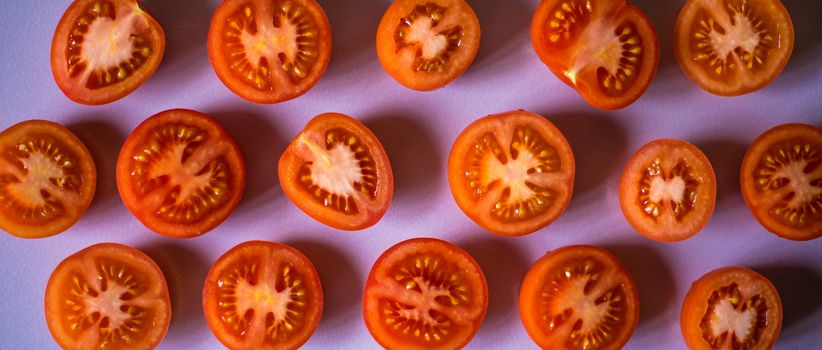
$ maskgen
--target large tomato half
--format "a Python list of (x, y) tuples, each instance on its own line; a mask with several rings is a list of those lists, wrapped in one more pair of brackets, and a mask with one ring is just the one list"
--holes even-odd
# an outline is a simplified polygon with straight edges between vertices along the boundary
[(559, 79), (575, 89), (592, 106), (602, 109), (617, 109), (625, 107), (637, 100), (649, 86), (657, 68), (659, 57), (657, 35), (650, 21), (639, 8), (622, 0), (541, 0), (531, 24), (531, 36), (534, 47), (539, 57)]
[(50, 332), (60, 347), (67, 350), (108, 349), (155, 349), (165, 337), (170, 322), (171, 312), (168, 288), (163, 273), (152, 259), (137, 249), (114, 243), (102, 243), (84, 249), (68, 257), (57, 266), (49, 278), (45, 294), (45, 318)]
[(604, 249), (591, 246), (568, 246), (550, 252), (537, 261), (527, 273), (520, 290), (519, 307), (521, 320), (530, 337), (543, 349), (562, 350), (585, 350), (589, 349), (608, 350), (621, 349), (629, 340), (637, 326), (639, 315), (639, 303), (636, 285), (631, 276), (614, 256)]
[(433, 350), (462, 348), (471, 340), (484, 320), (488, 299), (487, 284), (481, 268), (469, 254), (453, 244), (433, 238), (419, 238), (403, 241), (386, 250), (378, 259), (372, 268), (366, 283), (363, 299), (363, 313), (367, 328), (376, 341), (384, 348), (410, 350), (420, 349)]
[(222, 344), (233, 350), (297, 349), (309, 339), (320, 321), (323, 307), (323, 293), (318, 275), (311, 261), (297, 250), (285, 245), (260, 241), (249, 241), (236, 246), (227, 252), (216, 261), (208, 274), (203, 291), (203, 307), (209, 327)]
[(479, 48), (481, 34), (479, 21), (469, 4), (462, 0), (396, 0), (389, 8), (382, 19), (377, 31), (377, 51), (378, 57), (385, 71), (401, 84), (411, 89), (423, 91), (431, 90), (445, 86), (465, 72), (474, 60)]
[(749, 208), (760, 223), (771, 232), (785, 238), (795, 240), (809, 240), (822, 237), (822, 129), (807, 124), (785, 124), (770, 129), (757, 138), (749, 147), (744, 157), (740, 173), (740, 183), (743, 196)]
[(250, 101), (258, 103), (277, 103), (301, 96), (314, 86), (325, 72), (331, 56), (331, 29), (325, 14), (319, 4), (313, 0), (223, 0), (213, 15), (208, 36), (208, 50), (211, 63), (219, 79), (233, 92)]
[(217, 122), (204, 114), (190, 110), (175, 109), (162, 112), (147, 119), (131, 132), (121, 150), (117, 162), (117, 185), (121, 196), (128, 210), (147, 227), (157, 233), (176, 238), (186, 238), (201, 235), (211, 230), (223, 222), (238, 204), (243, 194), (246, 176), (244, 160), (237, 145)]
[(26, 238), (40, 238), (55, 235), (69, 228), (77, 222), (91, 203), (96, 189), (97, 174), (93, 158), (83, 143), (71, 131), (56, 123), (42, 120), (31, 120), (16, 124), (0, 133), (0, 216), (0, 228), (16, 236)]
[(140, 7), (136, 0), (76, 0), (71, 3), (58, 24), (53, 37), (50, 60), (53, 75), (58, 86), (67, 97), (79, 103), (90, 105), (98, 105), (112, 102), (125, 96), (139, 87), (156, 71), (163, 57), (165, 48), (165, 34), (159, 23)]
[(674, 36), (675, 56), (680, 66), (688, 77), (703, 89), (716, 95), (731, 96), (745, 94), (759, 89), (767, 85), (778, 76), (790, 58), (794, 44), (794, 34), (792, 21), (787, 11), (779, 0), (689, 0), (681, 10), (676, 21)]
[(279, 160), (278, 175), (281, 186), (287, 197), (306, 214), (326, 225), (343, 230), (361, 230), (376, 224), (387, 211), (393, 197), (394, 181), (391, 167), (384, 149), (375, 135), (364, 125), (352, 117), (336, 113), (326, 113), (313, 118), (299, 135), (293, 140)]
[(572, 196), (575, 168), (573, 153), (563, 134), (551, 122), (536, 114), (524, 111), (514, 111), (481, 118), (470, 125), (455, 140), (448, 162), (448, 176), (451, 192), (460, 209), (476, 223), (492, 233), (505, 236), (518, 236), (531, 233), (550, 224), (564, 212)]

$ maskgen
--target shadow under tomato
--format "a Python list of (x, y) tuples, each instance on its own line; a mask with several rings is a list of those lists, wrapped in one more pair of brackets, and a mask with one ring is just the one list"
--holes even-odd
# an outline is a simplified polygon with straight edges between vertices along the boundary
[(780, 296), (783, 308), (783, 325), (782, 338), (790, 338), (794, 336), (799, 336), (808, 332), (819, 332), (818, 322), (812, 322), (801, 328), (802, 322), (822, 309), (822, 272), (806, 266), (790, 264), (788, 265), (768, 265), (751, 268), (770, 280), (776, 288)]
[[(492, 66), (520, 50), (522, 45), (531, 46), (530, 33), (531, 20), (535, 9), (533, 1), (514, 0), (506, 1), (474, 1), (469, 3), (476, 14), (480, 23), (481, 37), (480, 47), (473, 65), (476, 71), (482, 70), (487, 66)], [(470, 74), (471, 68), (465, 74)], [(533, 58), (537, 59), (535, 53)]]
[(364, 0), (352, 1), (328, 0), (319, 0), (318, 2), (325, 12), (330, 24), (332, 33), (332, 49), (331, 58), (326, 76), (334, 79), (352, 71), (357, 71), (367, 66), (371, 66), (377, 61), (376, 46), (376, 31), (383, 15), (390, 5), (391, 1)]
[[(818, 67), (819, 63), (819, 56), (822, 52), (822, 42), (818, 38), (820, 32), (822, 32), (822, 23), (819, 19), (822, 12), (822, 2), (813, 0), (795, 1), (783, 1), (781, 2), (789, 12), (794, 28), (794, 49), (791, 59), (786, 67), (786, 71), (792, 66), (796, 66), (802, 69), (807, 66), (814, 67)], [(814, 77), (807, 77), (816, 81)]]
[(680, 307), (679, 302), (675, 299), (677, 287), (675, 283), (670, 265), (659, 251), (648, 246), (631, 244), (617, 244), (605, 244), (603, 247), (615, 255), (632, 276), (637, 286), (640, 300), (640, 322), (638, 329), (642, 328), (644, 324), (652, 324), (657, 318), (662, 316), (672, 308), (676, 309)]
[(696, 140), (694, 143), (708, 158), (714, 170), (716, 176), (717, 196), (717, 209), (720, 203), (735, 196), (741, 198), (739, 178), (739, 173), (744, 155), (747, 149), (747, 145), (741, 141), (725, 139), (707, 139), (705, 140)]
[(108, 115), (98, 114), (85, 114), (71, 120), (77, 120), (65, 126), (78, 136), (86, 146), (91, 154), (97, 171), (97, 178), (96, 191), (92, 202), (86, 215), (101, 216), (113, 210), (117, 205), (119, 194), (116, 183), (116, 164), (119, 153), (126, 136), (112, 123), (108, 121)]
[(676, 60), (674, 52), (674, 31), (676, 20), (680, 10), (685, 4), (685, 0), (673, 1), (643, 0), (630, 0), (629, 2), (640, 8), (646, 15), (654, 27), (657, 34), (659, 45), (659, 65), (657, 69), (656, 82), (662, 82), (667, 81), (675, 78), (680, 79), (684, 78)]

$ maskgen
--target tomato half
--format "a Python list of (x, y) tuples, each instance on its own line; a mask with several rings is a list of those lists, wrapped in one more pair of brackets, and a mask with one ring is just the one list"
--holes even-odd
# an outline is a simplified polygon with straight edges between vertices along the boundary
[(313, 118), (299, 135), (293, 140), (279, 160), (278, 175), (281, 187), (288, 198), (302, 211), (323, 224), (342, 230), (361, 230), (374, 225), (382, 218), (390, 205), (393, 195), (394, 183), (392, 170), (385, 151), (378, 139), (367, 127), (352, 117), (337, 113), (326, 113)]
[(455, 140), (448, 162), (448, 176), (451, 192), (457, 204), (464, 213), (484, 229), (496, 234), (506, 236), (518, 236), (528, 234), (547, 226), (563, 213), (570, 201), (573, 189), (575, 166), (573, 154), (565, 137), (551, 122), (536, 114), (520, 110), (484, 117), (469, 125)]
[(484, 320), (488, 299), (487, 284), (481, 268), (467, 252), (448, 242), (431, 238), (419, 238), (403, 241), (386, 250), (378, 259), (372, 268), (366, 283), (363, 299), (363, 313), (367, 328), (376, 341), (386, 349), (459, 349), (466, 345), (473, 337)]
[(786, 9), (779, 0), (689, 0), (682, 9), (677, 17), (674, 34), (675, 56), (681, 68), (689, 78), (706, 91), (717, 95), (732, 96), (745, 94), (763, 88), (778, 76), (790, 58), (794, 44), (794, 34), (792, 21)]
[(751, 270), (740, 267), (727, 267), (710, 272), (693, 283), (684, 300), (680, 320), (681, 331), (688, 348), (694, 350), (735, 349), (768, 350), (772, 348), (781, 330), (782, 322), (782, 304), (777, 290), (766, 278)]
[(657, 36), (652, 24), (639, 8), (622, 0), (541, 0), (531, 23), (531, 38), (538, 56), (558, 78), (573, 88), (592, 106), (608, 110), (623, 108), (635, 102), (649, 86), (656, 71), (659, 58)]
[(45, 294), (45, 318), (51, 334), (60, 347), (67, 350), (104, 349), (155, 349), (165, 337), (170, 322), (171, 312), (168, 288), (162, 271), (150, 257), (135, 248), (115, 243), (103, 243), (88, 247), (66, 258), (55, 268), (48, 281)]
[(478, 18), (468, 3), (463, 0), (396, 0), (387, 10), (378, 27), (376, 44), (378, 57), (385, 71), (397, 81), (408, 88), (421, 91), (432, 90), (443, 87), (463, 74), (473, 62), (479, 48), (481, 34)]
[(537, 345), (544, 349), (563, 350), (596, 349), (600, 350), (621, 349), (629, 340), (637, 326), (639, 315), (639, 303), (636, 285), (628, 272), (612, 254), (601, 248), (590, 246), (568, 246), (549, 252), (535, 263), (527, 273), (520, 290), (519, 307), (521, 320), (527, 332)]
[(323, 10), (315, 0), (223, 0), (213, 15), (208, 35), (208, 50), (211, 63), (219, 79), (232, 91), (239, 96), (255, 103), (276, 103), (292, 99), (304, 94), (316, 84), (325, 72), (331, 56), (331, 28)]
[(802, 241), (822, 237), (822, 129), (810, 125), (800, 124), (785, 124), (770, 129), (757, 138), (748, 149), (743, 159), (740, 175), (741, 190), (746, 203), (759, 222), (769, 231), (784, 238)]
[(136, 0), (76, 0), (71, 3), (61, 19), (55, 31), (52, 43), (50, 59), (53, 76), (58, 86), (67, 97), (76, 102), (88, 105), (99, 105), (109, 103), (128, 95), (140, 86), (156, 71), (163, 57), (165, 48), (165, 34), (159, 23), (139, 6)]
[(639, 149), (630, 159), (623, 170), (619, 188), (620, 207), (627, 220), (638, 232), (651, 239), (664, 242), (682, 241), (693, 236), (703, 228), (712, 215), (716, 200), (716, 178), (712, 167), (708, 159), (698, 148), (687, 142), (671, 139), (662, 139), (650, 142)]
[(0, 133), (0, 224), (0, 228), (9, 233), (22, 238), (43, 238), (63, 232), (78, 221), (90, 204), (95, 194), (97, 175), (93, 158), (84, 144), (71, 131), (56, 123), (42, 120), (29, 120), (15, 125)]
[(253, 349), (257, 350), (274, 349), (297, 349), (309, 339), (320, 321), (323, 307), (323, 293), (317, 272), (310, 260), (294, 248), (281, 244), (259, 241), (249, 241), (236, 246), (227, 252), (216, 261), (208, 274), (203, 291), (203, 306), (206, 319), (211, 330), (221, 343), (232, 350)]
[(177, 109), (162, 112), (150, 117), (132, 131), (121, 150), (117, 162), (117, 185), (121, 196), (128, 210), (148, 228), (157, 233), (175, 238), (187, 238), (204, 234), (222, 223), (236, 207), (243, 194), (246, 178), (245, 164), (239, 149), (234, 141), (217, 122), (206, 115), (195, 111)]

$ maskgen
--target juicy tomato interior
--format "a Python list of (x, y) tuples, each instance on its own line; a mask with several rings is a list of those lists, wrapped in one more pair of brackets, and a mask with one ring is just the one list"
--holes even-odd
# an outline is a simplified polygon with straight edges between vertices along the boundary
[(620, 349), (628, 341), (637, 325), (639, 313), (639, 304), (636, 286), (631, 276), (613, 255), (603, 249), (590, 246), (568, 246), (548, 253), (535, 263), (527, 273), (520, 290), (519, 305), (521, 319), (526, 330), (537, 345), (544, 349), (572, 349), (576, 350), (609, 349)]
[(239, 96), (257, 103), (275, 103), (295, 98), (305, 93), (318, 82), (325, 71), (330, 59), (331, 45), (331, 32), (329, 23), (321, 7), (313, 0), (226, 0), (221, 3), (212, 19), (208, 41), (209, 57), (218, 76), (227, 87)]
[(94, 105), (109, 103), (121, 98), (133, 91), (145, 82), (157, 69), (162, 59), (165, 48), (165, 35), (161, 26), (133, 0), (76, 0), (70, 5), (61, 19), (55, 31), (51, 52), (51, 64), (54, 77), (60, 89), (71, 99), (79, 103)]
[(726, 96), (740, 95), (760, 89), (775, 79), (782, 70), (789, 59), (793, 50), (794, 38), (792, 21), (787, 11), (779, 0), (689, 0), (681, 11), (676, 21), (675, 32), (675, 49), (677, 61), (687, 76), (705, 90), (714, 94)]
[(40, 238), (55, 235), (69, 228), (77, 222), (91, 203), (96, 189), (96, 169), (91, 155), (83, 143), (71, 131), (56, 123), (42, 120), (31, 120), (16, 124), (0, 133), (0, 198), (3, 204), (0, 208), (0, 228), (16, 236), (24, 238)]
[(698, 148), (684, 141), (668, 139), (654, 141), (640, 148), (628, 162), (622, 174), (619, 192), (621, 208), (627, 220), (637, 231), (651, 239), (668, 242), (686, 240), (700, 231), (709, 219), (715, 206), (716, 196), (716, 181), (713, 169), (708, 159)]
[(397, 0), (389, 7), (379, 25), (377, 35), (377, 51), (379, 60), (386, 72), (403, 85), (414, 90), (426, 91), (442, 87), (454, 80), (467, 70), (478, 52), (481, 33), (478, 19), (469, 4), (462, 0)]
[(618, 109), (628, 106), (639, 98), (650, 84), (658, 64), (658, 39), (652, 24), (639, 8), (622, 0), (542, 0), (532, 20), (531, 36), (534, 47), (539, 57), (557, 77), (576, 90), (592, 106), (603, 109)]
[(344, 230), (360, 230), (376, 224), (387, 211), (393, 196), (393, 174), (385, 151), (378, 139), (366, 126), (350, 116), (334, 113), (326, 113), (313, 118), (292, 142), (280, 159), (278, 168), (280, 184), (288, 198), (299, 208), (313, 218), (327, 225)]
[(531, 233), (550, 224), (563, 213), (572, 196), (575, 166), (571, 148), (562, 134), (554, 125), (541, 116), (526, 111), (515, 111), (481, 118), (470, 125), (457, 137), (448, 162), (448, 175), (452, 195), (462, 211), (479, 225), (493, 233), (506, 236), (517, 236)]
[(822, 129), (803, 124), (784, 124), (768, 130), (753, 142), (745, 155), (740, 173), (740, 180), (743, 196), (747, 204), (759, 222), (768, 230), (782, 237), (794, 240), (810, 240), (822, 236)]
[(781, 301), (776, 289), (766, 278), (751, 270), (739, 267), (727, 267), (710, 272), (694, 283), (685, 298), (681, 315), (681, 331), (689, 348), (697, 350), (732, 349), (770, 349), (774, 344), (781, 330), (782, 318), (782, 310)]
[(189, 110), (169, 110), (151, 117), (138, 126), (129, 136), (120, 153), (117, 164), (117, 182), (120, 193), (126, 206), (142, 223), (155, 232), (175, 238), (185, 238), (200, 235), (211, 230), (224, 221), (237, 205), (242, 196), (245, 183), (245, 165), (239, 149), (232, 139), (218, 123), (204, 114)]
[(487, 307), (487, 287), (484, 275), (480, 267), (469, 254), (448, 242), (429, 238), (419, 238), (401, 242), (384, 252), (375, 263), (366, 282), (363, 304), (364, 318), (369, 331), (379, 344), (388, 349), (455, 349), (463, 347), (471, 340), (483, 321)]
[(221, 343), (232, 349), (297, 349), (309, 339), (319, 323), (323, 307), (323, 293), (318, 275), (311, 261), (297, 250), (288, 246), (269, 242), (253, 241), (237, 245), (217, 260), (208, 275), (203, 293), (203, 306), (209, 327)]
[(162, 272), (152, 259), (135, 248), (113, 243), (104, 243), (89, 247), (72, 255), (59, 264), (50, 277), (46, 288), (45, 309), (46, 321), (53, 337), (63, 349), (153, 349), (162, 341), (168, 329), (171, 313), (168, 289)]

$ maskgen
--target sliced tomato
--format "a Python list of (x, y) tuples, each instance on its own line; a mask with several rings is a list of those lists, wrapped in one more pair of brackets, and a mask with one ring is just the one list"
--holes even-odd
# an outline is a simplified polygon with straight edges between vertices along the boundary
[(393, 195), (394, 183), (392, 170), (385, 151), (378, 139), (367, 127), (352, 117), (336, 113), (326, 113), (313, 118), (292, 142), (279, 160), (278, 173), (280, 184), (287, 197), (301, 210), (321, 223), (341, 230), (361, 230), (374, 225), (382, 218), (390, 205)]
[(527, 332), (537, 345), (544, 349), (563, 350), (603, 349), (621, 349), (629, 340), (637, 326), (639, 315), (639, 303), (636, 285), (630, 274), (610, 252), (598, 247), (580, 245), (564, 247), (550, 252), (538, 260), (527, 273), (520, 289), (519, 306), (521, 320)]
[(570, 201), (573, 189), (575, 166), (572, 150), (564, 136), (551, 122), (536, 114), (521, 110), (484, 117), (469, 125), (455, 140), (448, 163), (448, 176), (451, 192), (460, 209), (481, 227), (495, 234), (506, 236), (518, 236), (528, 234), (547, 226), (563, 213)]
[(99, 105), (109, 103), (128, 95), (140, 86), (156, 71), (163, 57), (165, 48), (165, 34), (159, 23), (139, 6), (136, 0), (76, 0), (71, 3), (61, 19), (55, 31), (52, 43), (50, 57), (52, 72), (58, 86), (68, 98), (76, 102), (88, 105)]
[(323, 307), (323, 293), (317, 272), (310, 260), (294, 248), (281, 244), (259, 241), (249, 241), (236, 246), (227, 252), (214, 263), (208, 275), (203, 292), (203, 307), (208, 325), (213, 333), (222, 344), (233, 350), (246, 349), (262, 350), (271, 349), (297, 349), (309, 339), (320, 321)]
[(681, 10), (676, 21), (674, 36), (674, 46), (676, 59), (687, 76), (704, 90), (717, 95), (728, 96), (742, 95), (763, 88), (778, 76), (790, 58), (794, 44), (794, 34), (792, 21), (786, 9), (779, 0), (689, 0)]
[(622, 0), (542, 0), (536, 11), (531, 24), (531, 38), (538, 56), (558, 78), (573, 88), (592, 106), (609, 110), (623, 108), (635, 102), (649, 86), (656, 71), (659, 59), (657, 35), (652, 24), (639, 8)]
[(90, 204), (95, 194), (97, 175), (93, 158), (84, 144), (71, 131), (56, 123), (42, 120), (29, 120), (15, 125), (0, 133), (0, 224), (0, 228), (9, 233), (22, 238), (43, 238), (63, 232), (78, 221)]
[(304, 94), (316, 84), (325, 72), (331, 56), (331, 28), (323, 10), (315, 0), (223, 0), (213, 15), (208, 36), (208, 50), (211, 63), (219, 79), (232, 91), (239, 96), (255, 103), (276, 103), (292, 99)]
[(750, 146), (745, 154), (740, 172), (740, 183), (743, 196), (748, 206), (761, 225), (771, 232), (784, 238), (801, 241), (815, 239), (822, 236), (822, 129), (807, 124), (785, 124), (770, 129), (757, 138)]
[(376, 341), (386, 349), (426, 349), (430, 350), (462, 348), (471, 340), (484, 320), (488, 299), (487, 284), (481, 268), (467, 252), (448, 242), (431, 238), (417, 238), (398, 243), (383, 253), (374, 264), (367, 280), (363, 298), (363, 313), (367, 328)]
[(650, 142), (636, 151), (623, 170), (619, 188), (620, 207), (627, 220), (638, 232), (651, 239), (664, 242), (682, 241), (693, 236), (703, 228), (712, 215), (716, 200), (716, 179), (712, 166), (707, 158), (698, 148), (687, 142), (671, 139), (663, 139)]
[(396, 0), (387, 10), (379, 25), (377, 33), (377, 51), (378, 57), (385, 71), (401, 84), (411, 89), (423, 91), (433, 90), (444, 86), (456, 79), (466, 71), (475, 58), (479, 48), (481, 34), (478, 18), (468, 3), (463, 0)]
[(234, 141), (217, 122), (204, 114), (190, 110), (175, 109), (159, 113), (142, 122), (128, 137), (119, 155), (117, 163), (117, 183), (120, 194), (128, 210), (148, 228), (157, 233), (175, 238), (188, 238), (203, 234), (213, 229), (224, 221), (238, 204), (243, 194), (246, 178), (245, 164), (241, 152)]
[(782, 320), (782, 304), (777, 290), (766, 278), (751, 270), (741, 267), (727, 267), (712, 271), (693, 283), (683, 302), (680, 323), (682, 334), (690, 350), (735, 349), (766, 350), (772, 348), (781, 330)]
[(115, 243), (103, 243), (88, 247), (66, 258), (55, 268), (48, 281), (45, 294), (45, 317), (50, 332), (60, 347), (67, 350), (104, 349), (154, 349), (160, 344), (167, 332), (171, 316), (171, 312), (168, 288), (162, 271), (150, 257), (135, 248)]

